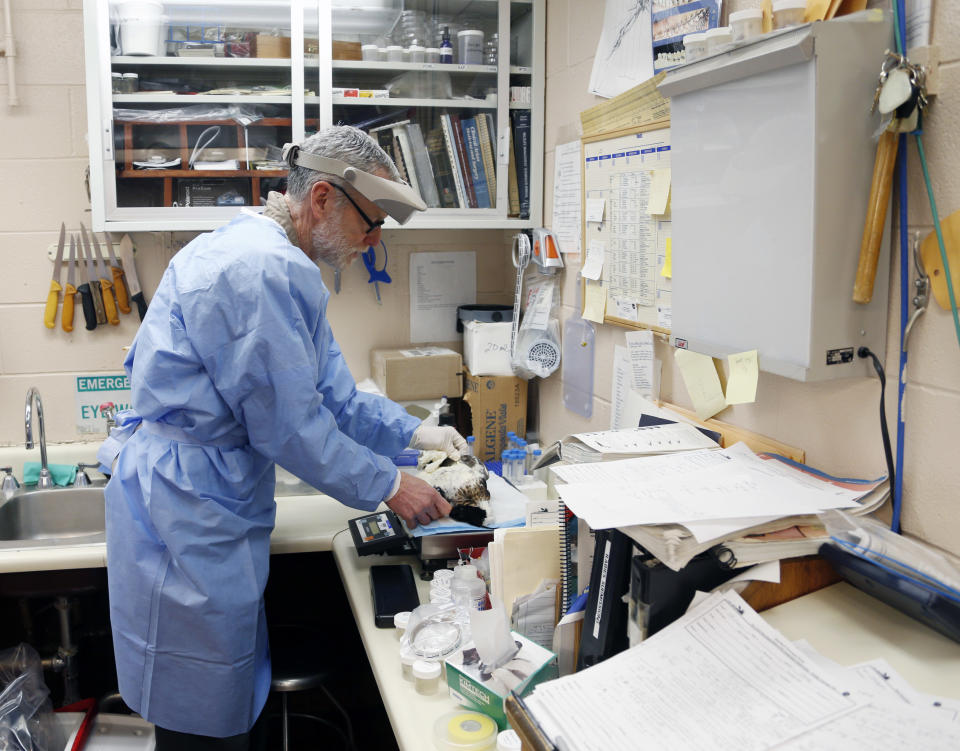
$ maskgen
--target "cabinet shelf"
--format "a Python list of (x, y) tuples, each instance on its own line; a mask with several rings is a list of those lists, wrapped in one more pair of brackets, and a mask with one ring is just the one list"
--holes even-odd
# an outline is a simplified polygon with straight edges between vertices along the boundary
[(117, 104), (132, 104), (136, 103), (167, 104), (212, 103), (287, 104), (291, 104), (293, 98), (289, 95), (235, 95), (187, 94), (170, 94), (143, 92), (136, 94), (121, 94), (113, 96), (113, 102)]
[[(497, 106), (496, 102), (488, 102), (484, 100), (399, 98), (363, 98), (336, 96), (331, 98), (334, 105), (366, 106), (379, 106), (403, 108), (419, 107), (426, 108), (488, 109), (495, 110)], [(319, 103), (320, 99), (316, 97), (307, 97), (305, 101), (309, 103)]]
[(283, 177), (287, 176), (287, 170), (258, 170), (254, 169), (246, 170), (211, 170), (181, 169), (168, 170), (146, 169), (123, 169), (117, 174), (122, 178), (228, 178), (247, 177), (266, 178)]
[[(111, 61), (111, 66), (140, 67), (187, 67), (210, 68), (232, 68), (287, 69), (291, 68), (291, 60), (287, 58), (240, 58), (216, 57), (138, 56), (112, 56)], [(314, 68), (319, 64), (313, 61)], [(306, 64), (310, 64), (309, 59)]]

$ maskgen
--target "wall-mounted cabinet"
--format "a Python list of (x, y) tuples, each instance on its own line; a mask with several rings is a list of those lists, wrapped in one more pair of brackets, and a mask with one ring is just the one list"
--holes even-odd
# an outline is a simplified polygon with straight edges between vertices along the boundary
[(542, 182), (545, 0), (276, 0), (272, 2), (156, 0), (88, 0), (84, 4), (87, 95), (94, 229), (125, 231), (212, 229), (228, 221), (243, 206), (259, 207), (270, 190), (283, 189), (286, 173), (278, 149), (333, 123), (353, 124), (367, 131), (391, 154), (407, 181), (416, 186), (430, 208), (405, 225), (414, 228), (522, 228), (542, 224)]

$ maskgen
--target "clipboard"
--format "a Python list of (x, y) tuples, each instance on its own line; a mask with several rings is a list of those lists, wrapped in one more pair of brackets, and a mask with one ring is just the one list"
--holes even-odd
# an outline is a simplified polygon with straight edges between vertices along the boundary
[(504, 699), (504, 709), (511, 726), (520, 738), (523, 751), (557, 751), (556, 747), (545, 735), (521, 698), (514, 693)]
[[(646, 199), (636, 206), (635, 201), (646, 194), (649, 199), (649, 185), (654, 171), (670, 169), (670, 128), (668, 120), (581, 139), (582, 254), (585, 261), (592, 241), (605, 243), (606, 249), (601, 280), (606, 287), (606, 307), (602, 322), (634, 329), (649, 329), (665, 336), (670, 334), (670, 279), (660, 274), (669, 263), (671, 237), (669, 207), (664, 215), (650, 215)], [(588, 200), (604, 198), (603, 222), (587, 221)], [(582, 309), (587, 310), (587, 284), (597, 284), (584, 278), (581, 282)]]

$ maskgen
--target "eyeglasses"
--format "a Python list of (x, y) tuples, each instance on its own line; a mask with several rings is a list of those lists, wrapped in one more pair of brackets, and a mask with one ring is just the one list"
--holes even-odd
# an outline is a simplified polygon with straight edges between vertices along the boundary
[(342, 193), (356, 210), (368, 226), (365, 234), (369, 234), (384, 225), (385, 220), (381, 219), (376, 221), (372, 221), (345, 189), (337, 184), (330, 182), (329, 184)]

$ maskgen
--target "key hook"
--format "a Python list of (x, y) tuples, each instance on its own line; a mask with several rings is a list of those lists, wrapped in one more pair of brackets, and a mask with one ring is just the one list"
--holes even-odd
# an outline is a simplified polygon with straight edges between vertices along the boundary
[(376, 268), (376, 250), (372, 245), (360, 255), (369, 274), (368, 283), (381, 282), (388, 284), (393, 281), (386, 271), (388, 256), (387, 249), (385, 243), (381, 240), (381, 246), (384, 251), (384, 257), (383, 266), (379, 269)]

